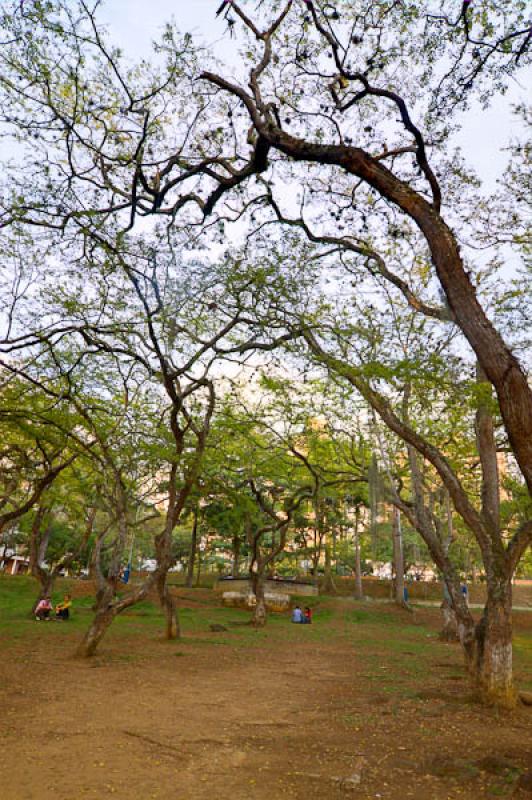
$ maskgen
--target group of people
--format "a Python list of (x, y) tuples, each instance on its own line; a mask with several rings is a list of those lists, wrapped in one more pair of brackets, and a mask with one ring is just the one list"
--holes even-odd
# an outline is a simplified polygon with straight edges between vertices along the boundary
[(305, 624), (310, 624), (312, 621), (312, 612), (310, 607), (305, 607), (303, 612), (299, 606), (295, 606), (293, 610), (291, 619), (292, 623)]
[(65, 594), (63, 601), (59, 603), (55, 606), (55, 616), (51, 618), (51, 614), (54, 609), (52, 605), (50, 597), (45, 597), (40, 600), (35, 609), (35, 618), (37, 621), (54, 619), (67, 621), (70, 616), (70, 609), (72, 605), (71, 594)]

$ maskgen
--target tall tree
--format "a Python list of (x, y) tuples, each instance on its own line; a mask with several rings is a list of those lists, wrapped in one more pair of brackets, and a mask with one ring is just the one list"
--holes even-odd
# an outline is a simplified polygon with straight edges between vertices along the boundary
[[(402, 502), (396, 493), (392, 500), (424, 538), (436, 563), (444, 575), (461, 628), (461, 637), (468, 665), (484, 697), (490, 702), (512, 705), (516, 700), (512, 681), (511, 612), (511, 581), (518, 563), (532, 539), (532, 524), (527, 515), (507, 532), (502, 526), (499, 501), (500, 485), (497, 472), (497, 447), (494, 434), (493, 407), (490, 403), (489, 385), (480, 373), (474, 418), (481, 487), (481, 501), (478, 506), (466, 482), (467, 470), (461, 477), (442, 446), (438, 446), (429, 432), (422, 431), (419, 425), (404, 416), (402, 408), (394, 408), (394, 400), (364, 375), (364, 370), (348, 361), (345, 356), (334, 355), (314, 333), (306, 332), (305, 337), (313, 354), (333, 372), (340, 375), (362, 395), (390, 430), (406, 443), (410, 455), (413, 503)], [(486, 572), (488, 599), (481, 622), (476, 627), (462, 595), (456, 574), (445, 550), (439, 528), (423, 493), (419, 460), (425, 461), (432, 466), (451, 497), (457, 512), (478, 543)]]
[[(1, 224), (45, 227), (79, 236), (93, 235), (111, 216), (131, 231), (138, 216), (162, 214), (189, 226), (220, 214), (235, 218), (223, 202), (245, 186), (250, 193), (236, 213), (274, 211), (274, 217), (287, 221), (274, 199), (280, 179), (289, 175), (305, 190), (300, 199), (301, 212), (322, 217), (321, 235), (358, 255), (404, 292), (413, 306), (435, 316), (443, 313), (416, 296), (405, 279), (389, 270), (372, 241), (375, 234), (393, 243), (400, 224), (421, 246), (446, 297), (447, 315), (459, 326), (496, 392), (508, 439), (530, 490), (532, 486), (532, 394), (524, 371), (482, 306), (460, 250), (456, 229), (467, 224), (458, 194), (464, 182), (458, 165), (445, 159), (453, 123), (477, 96), (486, 104), (530, 59), (530, 28), (524, 0), (514, 2), (510, 12), (498, 3), (461, 5), (452, 16), (441, 0), (424, 9), (413, 3), (338, 2), (332, 13), (330, 4), (293, 2), (264, 4), (251, 16), (236, 2), (231, 2), (231, 32), (238, 31), (248, 49), (239, 75), (200, 68), (190, 36), (179, 37), (168, 27), (161, 48), (168, 61), (138, 70), (128, 68), (121, 53), (107, 43), (92, 8), (80, 0), (75, 15), (63, 0), (45, 6), (12, 5), (2, 14), (4, 44), (0, 75), (4, 104), (12, 109), (3, 119), (21, 147), (34, 150), (24, 173), (6, 170), (9, 189), (0, 218)], [(332, 201), (327, 226), (314, 194)], [(299, 163), (322, 166), (315, 183), (307, 170), (290, 170)], [(160, 115), (172, 115), (174, 124), (165, 130)], [(61, 69), (56, 71), (56, 51), (62, 52)], [(348, 228), (346, 236), (337, 236), (340, 227)], [(68, 180), (63, 179), (66, 156)]]

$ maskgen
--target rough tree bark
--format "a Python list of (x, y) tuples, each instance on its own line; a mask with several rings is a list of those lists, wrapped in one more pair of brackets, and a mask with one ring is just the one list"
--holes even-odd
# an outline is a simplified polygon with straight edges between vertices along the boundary
[(512, 600), (511, 579), (493, 575), (488, 585), (488, 598), (482, 617), (476, 628), (475, 676), (481, 696), (489, 704), (511, 708), (516, 705), (517, 693), (513, 684), (512, 651)]

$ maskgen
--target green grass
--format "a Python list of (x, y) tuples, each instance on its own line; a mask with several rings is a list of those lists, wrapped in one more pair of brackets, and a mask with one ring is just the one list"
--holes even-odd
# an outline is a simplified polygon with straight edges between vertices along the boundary
[(514, 664), (516, 679), (521, 689), (532, 691), (532, 634), (528, 632), (526, 634), (519, 632), (514, 638), (513, 642), (514, 652)]
[[(413, 621), (410, 615), (402, 615), (390, 607), (337, 601), (326, 597), (299, 598), (299, 604), (313, 607), (313, 624), (308, 626), (290, 624), (290, 614), (270, 614), (266, 628), (257, 631), (249, 623), (251, 615), (247, 610), (221, 607), (217, 596), (213, 595), (212, 604), (184, 599), (180, 601), (179, 616), (183, 635), (176, 656), (185, 656), (195, 646), (208, 647), (263, 648), (275, 640), (287, 646), (301, 642), (310, 642), (316, 645), (337, 641), (348, 647), (357, 661), (360, 675), (365, 677), (375, 689), (387, 695), (412, 696), (412, 686), (432, 673), (451, 687), (451, 680), (463, 678), (460, 648), (438, 642), (434, 627)], [(4, 642), (42, 637), (44, 627), (48, 636), (64, 636), (66, 631), (76, 631), (81, 636), (92, 618), (92, 596), (75, 598), (70, 623), (36, 623), (29, 614), (38, 589), (36, 581), (32, 577), (0, 575), (0, 635)], [(151, 641), (162, 638), (164, 619), (160, 608), (149, 601), (143, 601), (119, 616), (114, 622), (108, 637), (120, 639), (139, 635)], [(532, 690), (532, 631), (517, 627), (514, 639), (514, 658), (516, 683), (521, 689)], [(67, 579), (58, 579), (52, 601), (57, 602), (74, 582)], [(210, 631), (210, 624), (224, 625), (228, 630), (219, 632)]]
[[(83, 598), (76, 602), (76, 609), (68, 623), (54, 621), (37, 623), (31, 614), (31, 610), (38, 593), (38, 583), (30, 576), (10, 576), (0, 575), (0, 636), (5, 640), (20, 641), (26, 639), (33, 640), (44, 635), (56, 637), (64, 635), (66, 629), (77, 630), (81, 633), (86, 627), (90, 618), (90, 607), (93, 602), (91, 598)], [(70, 582), (66, 579), (58, 579), (52, 598), (52, 604), (59, 602), (70, 587)], [(45, 627), (46, 633), (42, 632)]]

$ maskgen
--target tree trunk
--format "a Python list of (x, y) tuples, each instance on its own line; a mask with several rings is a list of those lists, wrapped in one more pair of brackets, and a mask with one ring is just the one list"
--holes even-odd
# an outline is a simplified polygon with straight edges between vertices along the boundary
[(196, 587), (199, 587), (200, 583), (201, 570), (202, 564), (202, 554), (200, 549), (197, 555), (197, 566), (196, 583)]
[(115, 484), (115, 490), (118, 486), (117, 514), (119, 521), (119, 532), (112, 546), (107, 577), (102, 571), (102, 551), (105, 538), (110, 528), (110, 524), (98, 533), (94, 543), (92, 558), (92, 573), (96, 582), (95, 602), (92, 607), (94, 617), (90, 625), (76, 651), (76, 655), (80, 657), (89, 657), (93, 655), (114, 619), (121, 612), (112, 605), (115, 600), (121, 565), (127, 533), (127, 522), (125, 512), (125, 495), (118, 479)]
[(179, 618), (179, 614), (176, 600), (171, 595), (167, 590), (165, 598), (164, 608), (166, 619), (165, 638), (168, 640), (173, 640), (181, 638), (181, 632)]
[(476, 628), (476, 649), (475, 672), (479, 693), (483, 702), (508, 708), (515, 707), (517, 695), (513, 684), (512, 663), (512, 601), (510, 580), (499, 580), (488, 582), (488, 599), (481, 619)]
[(161, 606), (165, 614), (165, 639), (172, 640), (180, 638), (180, 629), (177, 604), (176, 600), (170, 593), (167, 582), (167, 572), (163, 572), (158, 578), (157, 583), (157, 587)]
[(185, 584), (186, 588), (191, 588), (193, 584), (193, 577), (197, 548), (198, 520), (198, 510), (196, 506), (194, 513), (194, 519), (191, 542), (189, 559)]
[(232, 565), (232, 569), (231, 573), (233, 578), (238, 578), (239, 570), (240, 557), (241, 541), (239, 535), (235, 534), (232, 540), (233, 558)]
[(325, 594), (336, 594), (337, 590), (334, 581), (332, 573), (331, 554), (330, 546), (326, 544), (324, 549), (325, 553), (324, 580), (322, 590)]
[(442, 611), (443, 621), (443, 625), (439, 635), (441, 641), (455, 642), (459, 640), (458, 627), (458, 623), (456, 615), (447, 597), (444, 598), (440, 607)]
[(404, 559), (402, 538), (400, 512), (394, 505), (393, 510), (392, 537), (393, 545), (393, 551), (394, 581), (393, 585), (394, 591), (394, 602), (403, 607), (406, 605), (405, 594), (404, 569)]
[(90, 657), (94, 655), (99, 643), (116, 616), (116, 611), (108, 606), (97, 610), (89, 628), (83, 638), (77, 649), (76, 654), (79, 657)]
[(178, 519), (178, 515), (182, 509), (178, 507), (178, 497), (175, 490), (175, 465), (173, 465), (171, 473), (171, 487), (165, 525), (164, 530), (155, 538), (155, 550), (157, 565), (154, 575), (155, 584), (157, 589), (160, 604), (165, 614), (165, 636), (166, 640), (172, 640), (180, 637), (180, 630), (176, 600), (171, 594), (168, 587), (168, 572), (175, 562), (172, 546), (172, 534)]
[(355, 557), (355, 591), (354, 596), (356, 600), (363, 600), (364, 596), (363, 590), (361, 566), (360, 541), (359, 531), (360, 511), (358, 506), (355, 511), (355, 526), (354, 535)]
[(252, 623), (255, 628), (260, 628), (266, 626), (267, 617), (264, 593), (264, 579), (263, 575), (256, 572), (251, 573), (251, 586), (256, 599), (256, 602), (252, 619)]

